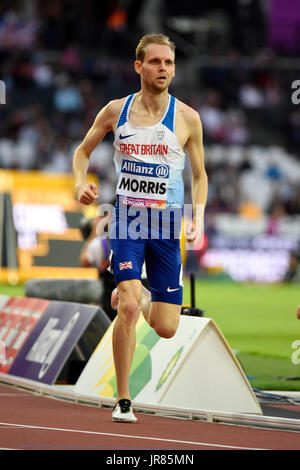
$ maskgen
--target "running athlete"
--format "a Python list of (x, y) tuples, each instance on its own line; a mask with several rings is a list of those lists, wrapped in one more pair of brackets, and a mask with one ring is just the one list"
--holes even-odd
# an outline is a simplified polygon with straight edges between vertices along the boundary
[[(194, 244), (201, 238), (208, 185), (204, 162), (201, 121), (197, 112), (169, 94), (169, 85), (175, 74), (175, 45), (163, 34), (145, 35), (140, 41), (136, 50), (135, 70), (140, 77), (141, 85), (140, 91), (124, 98), (111, 101), (99, 113), (83, 141), (74, 153), (73, 164), (77, 198), (82, 204), (89, 205), (98, 198), (98, 190), (96, 185), (87, 181), (90, 154), (109, 131), (114, 131), (114, 161), (118, 178), (116, 194), (117, 198), (110, 230), (110, 236), (112, 252), (111, 263), (117, 287), (117, 295), (112, 295), (112, 304), (118, 310), (113, 333), (113, 350), (117, 384), (117, 395), (112, 417), (114, 421), (136, 422), (136, 418), (133, 412), (129, 388), (129, 377), (136, 344), (135, 328), (141, 310), (149, 325), (162, 337), (169, 338), (175, 334), (179, 323), (182, 301), (182, 269), (179, 238), (184, 200), (184, 192), (182, 176), (186, 149), (189, 157), (192, 174), (192, 194), (193, 218), (185, 233), (188, 243)], [(141, 285), (141, 270), (145, 261), (150, 290)]]

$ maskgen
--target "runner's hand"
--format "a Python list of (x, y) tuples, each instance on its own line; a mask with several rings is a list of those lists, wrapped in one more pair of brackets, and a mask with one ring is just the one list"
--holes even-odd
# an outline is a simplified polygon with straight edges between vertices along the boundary
[(77, 188), (77, 197), (80, 203), (84, 204), (85, 205), (89, 205), (95, 201), (98, 197), (98, 192), (97, 185), (92, 182), (81, 185), (80, 184)]
[(195, 244), (201, 239), (202, 235), (202, 224), (198, 224), (193, 221), (192, 223), (188, 223), (186, 226), (186, 231), (185, 235), (187, 243), (191, 245), (194, 244)]

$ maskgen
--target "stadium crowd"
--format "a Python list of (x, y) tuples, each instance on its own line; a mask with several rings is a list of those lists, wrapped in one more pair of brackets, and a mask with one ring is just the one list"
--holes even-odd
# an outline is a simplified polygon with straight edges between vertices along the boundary
[[(196, 76), (193, 89), (186, 88), (185, 59), (179, 56), (173, 93), (198, 110), (203, 124), (209, 186), (208, 212), (240, 213), (247, 201), (257, 205), (257, 209), (275, 218), (282, 215), (300, 215), (299, 167), (300, 163), (300, 107), (291, 102), (291, 84), (298, 76), (292, 60), (288, 67), (269, 49), (259, 49), (252, 57), (243, 55), (238, 49), (229, 49), (224, 56), (199, 56), (195, 70)], [(123, 36), (118, 36), (118, 21), (122, 23), (122, 17), (114, 18), (115, 23), (101, 36), (105, 47), (94, 50), (82, 46), (80, 41), (69, 41), (77, 34), (70, 35), (66, 24), (54, 28), (50, 20), (42, 26), (37, 22), (32, 21), (24, 24), (16, 14), (9, 10), (4, 12), (0, 20), (0, 78), (6, 84), (6, 104), (0, 106), (0, 168), (26, 170), (35, 169), (51, 172), (72, 172), (72, 159), (74, 148), (82, 139), (100, 109), (108, 100), (128, 94), (139, 87), (138, 78), (132, 66), (133, 58), (124, 52), (124, 47), (116, 48), (115, 43), (121, 44)], [(115, 180), (112, 157), (112, 136), (108, 135), (92, 156), (91, 167), (99, 177), (102, 187), (101, 198), (105, 201), (110, 200), (114, 190)], [(259, 200), (249, 181), (249, 175), (256, 179), (267, 196)], [(293, 171), (286, 171), (285, 164), (293, 158)], [(190, 171), (187, 167), (185, 178), (188, 185)], [(119, 53), (109, 53), (110, 46)]]

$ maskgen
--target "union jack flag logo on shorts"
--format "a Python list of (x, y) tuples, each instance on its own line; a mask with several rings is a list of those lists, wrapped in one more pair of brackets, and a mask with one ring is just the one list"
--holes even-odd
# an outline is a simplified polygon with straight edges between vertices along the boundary
[(119, 268), (120, 270), (127, 269), (132, 269), (132, 261), (127, 261), (125, 262), (119, 263)]

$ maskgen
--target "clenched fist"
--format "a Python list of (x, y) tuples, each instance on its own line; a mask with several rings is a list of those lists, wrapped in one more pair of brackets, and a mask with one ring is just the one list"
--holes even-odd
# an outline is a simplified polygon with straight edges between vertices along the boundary
[(79, 202), (85, 205), (89, 205), (95, 201), (98, 197), (98, 191), (97, 186), (95, 183), (91, 182), (87, 183), (76, 186), (77, 197)]

